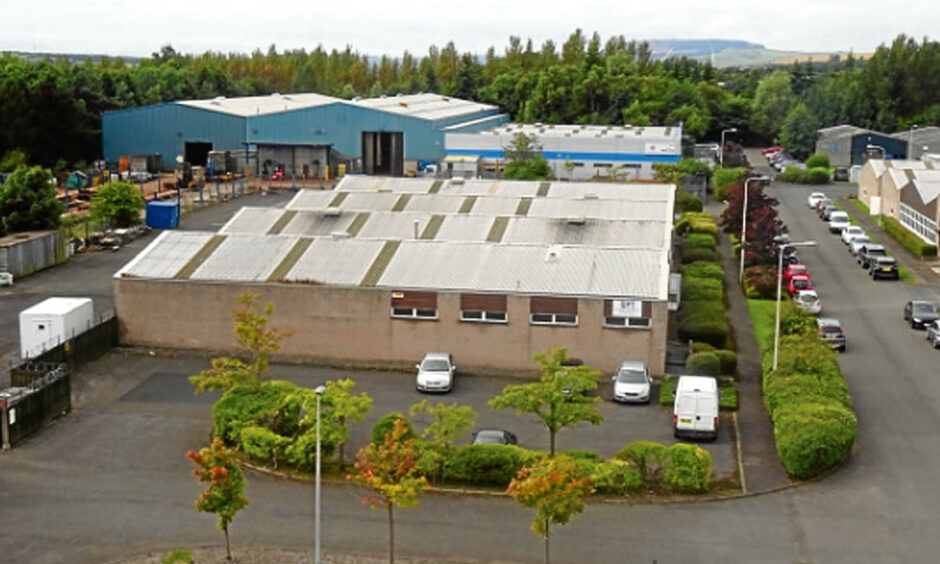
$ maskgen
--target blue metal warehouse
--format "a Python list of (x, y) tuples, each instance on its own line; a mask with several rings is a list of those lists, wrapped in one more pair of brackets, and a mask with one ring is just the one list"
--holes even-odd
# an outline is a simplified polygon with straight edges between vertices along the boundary
[(148, 153), (160, 154), (165, 167), (173, 167), (179, 154), (192, 165), (206, 165), (210, 151), (258, 152), (255, 162), (260, 169), (293, 167), (294, 173), (322, 177), (327, 166), (339, 161), (368, 174), (401, 175), (416, 168), (419, 161), (438, 161), (444, 156), (444, 130), (474, 132), (506, 122), (509, 118), (494, 106), (433, 94), (402, 95), (365, 99), (343, 100), (313, 93), (250, 97), (183, 101), (105, 113), (102, 118), (103, 154), (107, 161), (116, 162), (120, 157)]

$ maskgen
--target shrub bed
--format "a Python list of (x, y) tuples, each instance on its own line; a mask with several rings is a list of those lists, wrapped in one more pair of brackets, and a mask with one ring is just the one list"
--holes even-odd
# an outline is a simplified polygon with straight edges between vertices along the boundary
[(704, 342), (718, 348), (723, 348), (727, 346), (730, 334), (730, 328), (724, 316), (723, 308), (719, 302), (717, 310), (702, 308), (697, 312), (682, 318), (679, 322), (677, 332), (680, 339)]
[(803, 169), (795, 167), (787, 167), (784, 171), (777, 175), (776, 179), (784, 182), (804, 184), (826, 184), (830, 182), (831, 176), (831, 171), (827, 168), (816, 167)]
[(674, 227), (677, 233), (681, 235), (688, 233), (705, 233), (710, 234), (718, 240), (718, 228), (714, 217), (707, 213), (701, 212), (684, 212), (676, 222)]
[(680, 272), (684, 279), (689, 278), (707, 278), (717, 280), (724, 285), (724, 273), (722, 267), (718, 264), (712, 261), (696, 261), (680, 266)]
[(717, 355), (713, 352), (691, 353), (687, 358), (685, 365), (686, 374), (692, 375), (709, 376), (718, 376), (721, 371), (721, 364)]
[(881, 223), (883, 229), (917, 257), (929, 257), (936, 256), (938, 251), (936, 246), (928, 243), (924, 241), (901, 225), (895, 218), (883, 217)]
[(682, 260), (683, 264), (692, 263), (698, 261), (703, 261), (716, 262), (720, 259), (717, 251), (713, 249), (701, 248), (693, 248), (691, 249), (683, 249), (682, 254)]
[(683, 300), (696, 301), (709, 301), (722, 302), (724, 297), (724, 287), (721, 281), (711, 278), (684, 277), (682, 282), (681, 293)]
[(692, 212), (702, 212), (703, 206), (701, 199), (698, 196), (680, 188), (676, 192), (676, 199), (675, 204), (676, 210), (680, 213), (691, 211)]

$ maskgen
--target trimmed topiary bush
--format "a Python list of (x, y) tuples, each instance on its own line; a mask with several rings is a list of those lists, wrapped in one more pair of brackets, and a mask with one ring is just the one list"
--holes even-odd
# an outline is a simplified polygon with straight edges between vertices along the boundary
[(806, 159), (805, 164), (808, 169), (817, 168), (821, 168), (826, 169), (830, 168), (830, 161), (828, 155), (824, 153), (815, 153)]
[(713, 249), (717, 246), (717, 241), (715, 237), (706, 233), (687, 233), (682, 239), (683, 245), (692, 248), (709, 248)]
[(687, 374), (691, 375), (712, 376), (718, 376), (721, 371), (721, 364), (717, 355), (712, 352), (691, 353), (687, 358), (685, 366)]
[(717, 263), (720, 259), (720, 257), (717, 251), (713, 249), (701, 248), (694, 248), (682, 251), (682, 260), (683, 264), (692, 263), (698, 261), (708, 261)]
[(663, 489), (680, 493), (700, 493), (705, 492), (709, 489), (712, 463), (712, 457), (708, 451), (698, 446), (684, 443), (677, 443), (667, 448), (665, 454), (665, 464), (663, 470)]
[(717, 350), (715, 347), (707, 343), (699, 342), (693, 342), (691, 346), (691, 353), (708, 352), (713, 352)]
[(285, 449), (293, 442), (290, 438), (279, 435), (263, 427), (253, 426), (242, 429), (240, 439), (241, 446), (245, 453), (255, 460), (264, 462), (273, 461), (276, 469), (278, 461), (283, 460)]
[(680, 265), (680, 272), (684, 278), (708, 278), (717, 280), (724, 283), (724, 271), (720, 264), (710, 261), (698, 261)]
[(707, 233), (713, 235), (717, 240), (718, 234), (718, 229), (716, 221), (712, 215), (702, 212), (687, 212), (682, 214), (675, 224), (674, 228), (678, 234), (695, 233)]
[(817, 476), (847, 460), (851, 452), (857, 430), (857, 419), (849, 408), (836, 404), (805, 403), (800, 405), (792, 404), (780, 410), (774, 422), (774, 432), (778, 456), (789, 475), (800, 479), (807, 479)]
[(677, 332), (680, 339), (705, 342), (717, 348), (723, 348), (727, 345), (730, 334), (730, 328), (722, 312), (719, 316), (700, 314), (690, 316), (680, 321)]
[(506, 487), (523, 466), (530, 464), (545, 453), (533, 452), (514, 445), (487, 444), (485, 445), (468, 445), (458, 448), (446, 463), (444, 472), (445, 480), (462, 483)]
[(698, 196), (680, 188), (676, 192), (675, 208), (677, 212), (681, 213), (686, 212), (701, 212), (703, 208), (702, 200)]
[(691, 277), (687, 278), (683, 278), (681, 289), (682, 300), (697, 301), (709, 301), (722, 302), (724, 295), (724, 288), (721, 281), (709, 278), (698, 278)]
[(666, 447), (657, 442), (640, 440), (633, 442), (617, 451), (613, 458), (631, 463), (638, 471), (643, 484), (650, 486), (657, 484), (660, 480)]
[(613, 495), (625, 495), (644, 490), (644, 481), (639, 470), (629, 462), (616, 458), (596, 464), (594, 472), (591, 476), (592, 484), (598, 493)]
[(717, 350), (714, 354), (716, 355), (720, 363), (720, 375), (734, 375), (736, 372), (737, 364), (738, 360), (735, 352), (730, 350)]

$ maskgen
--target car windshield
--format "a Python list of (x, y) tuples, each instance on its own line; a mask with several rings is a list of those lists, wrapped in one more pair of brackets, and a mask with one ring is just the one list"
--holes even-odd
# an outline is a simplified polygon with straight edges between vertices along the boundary
[(816, 301), (817, 297), (811, 294), (803, 294), (799, 296), (799, 300), (803, 303), (808, 305), (812, 304)]
[(834, 325), (825, 325), (821, 327), (821, 333), (832, 334), (841, 334), (842, 331), (841, 327)]
[(881, 266), (893, 266), (896, 264), (896, 260), (894, 258), (886, 257), (878, 257), (877, 263)]
[(802, 288), (806, 288), (809, 286), (809, 282), (807, 280), (801, 279), (794, 279), (793, 282), (793, 287), (798, 289)]
[(617, 383), (626, 383), (633, 384), (645, 382), (645, 374), (642, 370), (628, 369), (621, 369), (617, 375)]
[(883, 249), (868, 249), (868, 254), (872, 256), (886, 256), (886, 251)]
[(913, 312), (917, 314), (929, 314), (936, 313), (936, 308), (932, 304), (926, 303), (914, 303), (913, 306)]
[(858, 245), (863, 245), (871, 242), (871, 239), (866, 236), (857, 236), (853, 238), (853, 242)]
[(850, 221), (848, 217), (839, 216), (831, 217), (831, 221), (834, 223), (849, 223)]
[(500, 444), (504, 443), (503, 434), (498, 431), (481, 431), (476, 436), (474, 440), (475, 444)]
[(422, 364), (421, 370), (431, 372), (443, 372), (449, 370), (449, 364), (446, 360), (440, 359), (426, 359)]

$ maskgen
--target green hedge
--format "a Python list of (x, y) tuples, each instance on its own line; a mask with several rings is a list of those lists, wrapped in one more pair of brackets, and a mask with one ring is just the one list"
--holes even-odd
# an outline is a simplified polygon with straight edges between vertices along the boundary
[(245, 453), (255, 460), (264, 462), (273, 461), (276, 467), (278, 462), (284, 460), (285, 449), (293, 442), (289, 438), (279, 435), (264, 427), (253, 426), (242, 428), (240, 436), (240, 444)]
[(718, 234), (718, 227), (715, 219), (711, 214), (702, 212), (686, 212), (681, 214), (680, 218), (676, 221), (674, 228), (678, 234), (693, 233), (703, 233), (712, 234), (717, 240)]
[(883, 216), (881, 224), (882, 228), (917, 257), (930, 257), (937, 256), (938, 251), (937, 246), (927, 243), (910, 231), (901, 225), (898, 221), (893, 218)]
[(800, 479), (807, 479), (817, 476), (847, 460), (850, 455), (857, 429), (857, 418), (848, 407), (830, 403), (801, 403), (791, 404), (785, 409), (780, 409), (774, 424), (774, 433), (778, 456), (790, 475)]
[(687, 357), (685, 365), (686, 373), (691, 375), (712, 376), (718, 376), (721, 371), (721, 364), (717, 355), (712, 352), (701, 352), (691, 354)]
[(719, 349), (707, 343), (697, 342), (693, 342), (691, 346), (691, 353), (708, 352), (714, 352)]
[(736, 353), (732, 350), (716, 350), (715, 353), (720, 363), (720, 375), (734, 375), (736, 372), (738, 362)]
[(666, 450), (666, 462), (663, 469), (663, 490), (684, 493), (701, 493), (709, 490), (712, 462), (712, 457), (708, 451), (696, 445), (681, 443), (675, 443)]
[(682, 300), (697, 301), (709, 301), (722, 302), (724, 297), (724, 286), (722, 281), (710, 278), (683, 277), (681, 289), (681, 296)]
[(226, 391), (212, 407), (213, 429), (214, 435), (221, 438), (229, 445), (240, 445), (242, 429), (249, 427), (260, 426), (268, 427), (268, 422), (274, 420), (284, 399), (289, 395), (297, 393), (298, 389), (296, 385), (290, 382), (277, 380), (263, 382), (259, 391), (243, 386), (236, 386)]
[(713, 182), (714, 194), (717, 199), (724, 201), (730, 198), (730, 189), (741, 184), (748, 170), (744, 168), (730, 168), (716, 167), (713, 176)]
[(724, 284), (724, 271), (720, 264), (710, 261), (697, 261), (682, 265), (678, 268), (684, 279), (687, 278), (708, 278), (717, 280)]
[(592, 476), (592, 485), (598, 493), (612, 495), (626, 495), (644, 490), (645, 483), (639, 470), (631, 463), (617, 459), (610, 459), (596, 464)]
[(486, 444), (484, 445), (467, 445), (457, 449), (445, 464), (444, 475), (445, 481), (479, 485), (498, 486), (505, 488), (523, 466), (531, 464), (540, 456), (544, 454), (513, 445)]
[(406, 426), (406, 431), (402, 438), (404, 440), (412, 439), (417, 437), (412, 425), (406, 416), (401, 413), (393, 412), (387, 414), (378, 420), (374, 426), (372, 432), (372, 443), (377, 445), (384, 443), (386, 435), (393, 432), (397, 419), (404, 419)]
[(679, 187), (676, 192), (676, 198), (675, 205), (676, 211), (680, 213), (687, 212), (701, 212), (703, 208), (702, 200), (698, 196), (687, 191)]
[(717, 251), (713, 249), (701, 248), (693, 248), (688, 250), (684, 249), (682, 251), (682, 260), (683, 264), (691, 263), (699, 261), (708, 261), (716, 263), (721, 259)]
[(784, 182), (804, 184), (828, 184), (831, 178), (831, 173), (829, 168), (809, 168), (803, 169), (795, 167), (787, 167), (784, 171), (777, 175), (776, 179)]
[(723, 348), (727, 345), (730, 334), (730, 328), (722, 312), (719, 316), (706, 313), (691, 315), (679, 322), (677, 332), (680, 339), (705, 342), (717, 348)]
[(815, 153), (806, 159), (805, 164), (808, 169), (819, 168), (827, 169), (830, 168), (830, 163), (829, 156), (825, 153)]
[(687, 233), (682, 239), (683, 246), (691, 248), (707, 248), (714, 249), (717, 245), (717, 240), (713, 235), (706, 233)]

